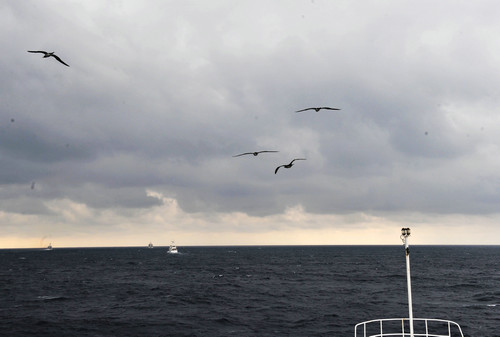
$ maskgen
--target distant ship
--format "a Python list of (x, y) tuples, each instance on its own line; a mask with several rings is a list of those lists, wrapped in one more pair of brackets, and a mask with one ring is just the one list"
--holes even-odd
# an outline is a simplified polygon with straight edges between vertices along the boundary
[(153, 244), (151, 242), (148, 244), (148, 248), (151, 248), (149, 249), (153, 248)]
[(46, 249), (47, 250), (52, 250), (53, 248), (50, 242)]
[(172, 241), (170, 246), (169, 247), (168, 253), (171, 254), (177, 254), (178, 252), (177, 248), (174, 242), (175, 241)]

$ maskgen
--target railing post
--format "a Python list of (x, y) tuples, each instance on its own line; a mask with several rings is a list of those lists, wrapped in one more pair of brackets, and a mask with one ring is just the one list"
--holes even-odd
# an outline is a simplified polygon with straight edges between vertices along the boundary
[(414, 337), (413, 320), (412, 301), (411, 286), (410, 263), (409, 255), (410, 253), (408, 242), (408, 238), (410, 235), (410, 228), (402, 228), (401, 231), (401, 238), (404, 239), (406, 258), (407, 284), (408, 292), (409, 318), (410, 332), (410, 337)]

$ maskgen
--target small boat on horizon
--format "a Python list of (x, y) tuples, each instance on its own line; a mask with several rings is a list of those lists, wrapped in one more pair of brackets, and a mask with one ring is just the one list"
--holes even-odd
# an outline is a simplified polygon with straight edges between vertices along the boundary
[(174, 242), (175, 241), (172, 241), (169, 247), (168, 253), (171, 254), (178, 254), (178, 251), (176, 246)]
[(52, 250), (53, 248), (51, 243), (50, 242), (46, 249), (47, 250)]
[(151, 241), (148, 245), (148, 248), (152, 249), (153, 247), (153, 245)]

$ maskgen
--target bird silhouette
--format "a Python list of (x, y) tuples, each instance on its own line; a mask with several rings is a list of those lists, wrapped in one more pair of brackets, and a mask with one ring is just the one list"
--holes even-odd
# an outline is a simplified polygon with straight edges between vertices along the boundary
[(321, 110), (321, 109), (330, 110), (342, 110), (338, 108), (324, 107), (310, 107), (312, 108), (308, 108), (296, 111), (297, 113), (300, 112), (306, 111), (309, 110), (315, 110), (317, 112)]
[(61, 63), (69, 67), (69, 65), (62, 61), (58, 56), (54, 54), (54, 52), (36, 51), (29, 51), (27, 52), (34, 53), (40, 53), (44, 54), (43, 58), (53, 57)]
[(307, 160), (304, 158), (296, 158), (298, 159), (293, 159), (289, 164), (283, 165), (278, 166), (275, 170), (275, 175), (278, 172), (279, 168), (283, 167), (289, 169), (287, 168), (291, 168), (294, 164), (293, 165), (294, 161), (299, 160)]
[(249, 152), (243, 153), (236, 155), (232, 156), (235, 157), (237, 157), (245, 155), (248, 155), (253, 154), (251, 155), (256, 156), (260, 153), (273, 152), (280, 152), (278, 151), (274, 151), (266, 150), (262, 150), (264, 151)]

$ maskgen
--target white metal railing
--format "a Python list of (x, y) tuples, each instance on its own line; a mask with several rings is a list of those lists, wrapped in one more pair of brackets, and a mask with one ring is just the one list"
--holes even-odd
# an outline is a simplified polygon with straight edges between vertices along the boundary
[[(355, 337), (361, 336), (364, 337), (382, 337), (397, 336), (402, 337), (411, 336), (410, 331), (409, 318), (392, 318), (390, 319), (379, 319), (367, 321), (356, 324), (354, 334)], [(458, 323), (452, 321), (437, 319), (413, 318), (413, 322), (415, 325), (412, 336), (417, 337), (456, 337), (454, 336), (464, 337), (461, 328)], [(357, 331), (361, 331), (360, 335)]]

